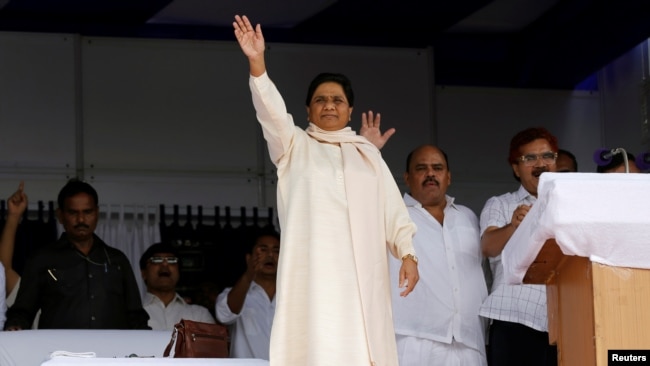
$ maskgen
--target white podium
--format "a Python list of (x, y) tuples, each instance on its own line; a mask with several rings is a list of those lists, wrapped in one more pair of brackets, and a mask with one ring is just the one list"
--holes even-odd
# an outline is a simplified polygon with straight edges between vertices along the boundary
[(544, 173), (540, 179), (537, 201), (504, 249), (502, 256), (506, 281), (511, 284), (527, 283), (546, 284), (550, 344), (558, 344), (558, 365), (607, 365), (607, 351), (615, 349), (650, 349), (650, 237), (650, 174)]

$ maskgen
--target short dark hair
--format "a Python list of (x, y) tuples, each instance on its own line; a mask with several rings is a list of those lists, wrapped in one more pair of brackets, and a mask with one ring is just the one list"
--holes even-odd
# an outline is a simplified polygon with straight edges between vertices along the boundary
[(170, 253), (177, 257), (179, 256), (178, 250), (173, 246), (169, 244), (165, 243), (155, 243), (150, 246), (145, 251), (140, 258), (139, 265), (141, 270), (146, 269), (147, 263), (152, 256), (157, 253)]
[(280, 241), (280, 233), (279, 233), (273, 229), (261, 229), (258, 233), (252, 236), (248, 244), (247, 242), (246, 250), (245, 254), (251, 254), (258, 241), (261, 237), (268, 236), (273, 237)]
[(321, 73), (316, 76), (311, 82), (308, 88), (305, 106), (309, 106), (314, 93), (317, 88), (322, 84), (328, 82), (333, 82), (341, 85), (350, 107), (354, 107), (354, 95), (351, 83), (347, 76), (337, 73)]
[[(623, 154), (617, 154), (613, 156), (612, 156), (611, 160), (608, 164), (603, 166), (597, 165), (597, 167), (596, 171), (599, 173), (604, 173), (610, 170), (612, 170), (622, 165), (624, 165), (624, 161)], [(633, 162), (635, 161), (635, 157), (632, 153), (628, 152), (627, 151), (628, 162)]]
[(574, 154), (567, 150), (563, 149), (558, 149), (557, 154), (558, 152), (558, 156), (560, 155), (564, 155), (568, 157), (572, 160), (575, 170), (578, 171), (578, 163), (576, 158)]
[(89, 184), (77, 178), (71, 178), (66, 184), (60, 191), (58, 195), (57, 201), (59, 209), (63, 210), (65, 205), (65, 200), (80, 193), (84, 193), (90, 195), (94, 200), (95, 205), (98, 206), (98, 195), (96, 190)]
[[(409, 172), (410, 164), (414, 152), (427, 145), (424, 145), (423, 145), (418, 147), (413, 150), (407, 155), (406, 162), (406, 170), (407, 174)], [(428, 145), (429, 146), (434, 147), (439, 150), (442, 154), (445, 160), (445, 162), (447, 166), (447, 171), (451, 171), (449, 166), (448, 157), (445, 151), (438, 147), (432, 145)]]

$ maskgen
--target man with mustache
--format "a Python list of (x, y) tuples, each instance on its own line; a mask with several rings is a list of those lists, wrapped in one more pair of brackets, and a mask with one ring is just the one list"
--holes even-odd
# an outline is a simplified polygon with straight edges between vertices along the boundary
[(270, 336), (275, 310), (275, 303), (277, 269), (280, 247), (280, 235), (273, 231), (264, 231), (255, 238), (246, 255), (247, 269), (238, 280), (233, 287), (228, 287), (218, 296), (216, 306), (216, 314), (219, 321), (230, 326), (231, 344), (230, 356), (234, 358), (248, 358), (269, 359)]
[(16, 301), (7, 314), (6, 330), (18, 330), (30, 328), (37, 310), (41, 309), (39, 329), (148, 329), (147, 322), (149, 318), (142, 306), (138, 289), (130, 262), (124, 253), (106, 244), (94, 234), (99, 216), (97, 191), (90, 185), (77, 179), (72, 179), (59, 191), (57, 217), (65, 231), (55, 243), (43, 246), (26, 263)]
[(491, 319), (489, 335), (488, 360), (490, 365), (508, 366), (513, 365), (544, 366), (557, 364), (556, 346), (549, 346), (546, 294), (545, 285), (505, 285), (503, 266), (501, 262), (501, 252), (536, 200), (539, 177), (545, 172), (555, 172), (558, 147), (557, 138), (544, 128), (528, 128), (516, 134), (511, 140), (508, 161), (515, 177), (521, 183), (518, 190), (488, 199), (480, 215), (481, 243), (483, 254), (489, 259), (493, 277), (493, 282), (490, 294), (481, 307), (480, 315)]
[(175, 325), (182, 319), (214, 324), (215, 320), (210, 313), (207, 308), (199, 305), (189, 304), (176, 292), (176, 286), (179, 280), (179, 264), (180, 260), (177, 249), (168, 244), (160, 243), (154, 243), (142, 255), (139, 262), (142, 277), (148, 291), (143, 298), (143, 305), (150, 318), (148, 324), (153, 330), (173, 330)]
[(487, 297), (487, 288), (481, 263), (483, 259), (480, 244), (478, 218), (472, 210), (456, 203), (454, 198), (446, 194), (451, 178), (447, 155), (440, 149), (431, 145), (423, 145), (412, 151), (407, 157), (404, 178), (409, 190), (403, 197), (411, 218), (418, 228), (413, 240), (413, 245), (419, 257), (420, 283), (415, 291), (407, 297), (399, 296), (397, 276), (401, 262), (391, 258), (390, 265), (393, 292), (392, 296), (393, 312), (399, 362), (400, 366), (413, 366), (428, 365), (437, 366), (458, 365), (476, 366), (487, 365), (485, 350), (486, 321), (479, 316), (479, 309), (483, 300)]

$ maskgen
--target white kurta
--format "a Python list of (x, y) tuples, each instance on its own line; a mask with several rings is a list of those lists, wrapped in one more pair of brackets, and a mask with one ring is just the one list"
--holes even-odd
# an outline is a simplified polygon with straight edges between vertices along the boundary
[[(358, 243), (359, 231), (351, 222), (357, 222), (358, 216), (352, 217), (349, 213), (341, 145), (333, 143), (322, 143), (295, 126), (279, 93), (265, 73), (257, 78), (251, 77), (250, 82), (254, 105), (268, 145), (271, 158), (278, 169), (278, 214), (282, 231), (277, 284), (276, 310), (271, 337), (270, 361), (272, 366), (341, 365), (397, 365), (395, 341), (392, 320), (386, 246), (394, 255), (401, 256), (413, 252), (412, 239), (415, 230), (391, 173), (376, 151), (377, 165), (380, 171), (372, 180), (385, 196), (368, 198), (368, 215), (380, 217), (375, 224), (381, 233), (360, 233), (369, 238), (381, 238)], [(380, 207), (383, 212), (376, 212), (372, 207)]]

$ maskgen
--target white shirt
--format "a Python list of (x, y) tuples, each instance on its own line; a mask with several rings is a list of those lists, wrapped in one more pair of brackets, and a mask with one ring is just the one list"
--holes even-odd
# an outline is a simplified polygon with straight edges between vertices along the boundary
[(420, 279), (415, 290), (406, 297), (399, 296), (398, 277), (401, 261), (391, 257), (390, 264), (392, 288), (393, 315), (396, 334), (411, 336), (449, 344), (454, 340), (479, 351), (484, 354), (486, 321), (479, 316), (479, 309), (483, 301), (487, 296), (487, 288), (481, 263), (482, 255), (480, 243), (478, 219), (473, 211), (464, 206), (453, 204), (454, 198), (446, 195), (447, 205), (444, 210), (443, 226), (416, 200), (408, 194), (404, 194), (404, 200), (411, 218), (418, 228), (413, 243), (419, 259), (418, 264)]
[(191, 304), (187, 304), (177, 292), (175, 297), (167, 306), (156, 296), (148, 292), (143, 296), (143, 307), (148, 313), (150, 318), (147, 324), (154, 330), (173, 330), (175, 325), (182, 319), (186, 319), (206, 323), (214, 324), (217, 322), (206, 308), (200, 305)]
[[(485, 317), (499, 320), (519, 323), (540, 331), (548, 331), (548, 326), (546, 296), (546, 285), (505, 285), (504, 270), (501, 261), (501, 255), (489, 258), (493, 276), (493, 281), (491, 293), (481, 307), (480, 314)], [(521, 204), (531, 205), (535, 202), (536, 198), (528, 193), (521, 185), (517, 191), (490, 198), (486, 203), (481, 213), (480, 220), (481, 236), (487, 228), (492, 226), (500, 228), (510, 223), (514, 210)]]
[(6, 320), (6, 312), (7, 308), (6, 301), (6, 287), (5, 289), (6, 284), (5, 271), (4, 266), (0, 262), (0, 332), (4, 328), (4, 324)]
[(219, 321), (230, 326), (231, 348), (230, 352), (232, 358), (253, 358), (269, 360), (269, 353), (271, 329), (275, 312), (275, 297), (271, 300), (264, 289), (253, 281), (247, 292), (244, 304), (239, 314), (236, 314), (231, 311), (227, 303), (228, 295), (232, 288), (226, 288), (219, 294), (216, 303), (216, 316)]

